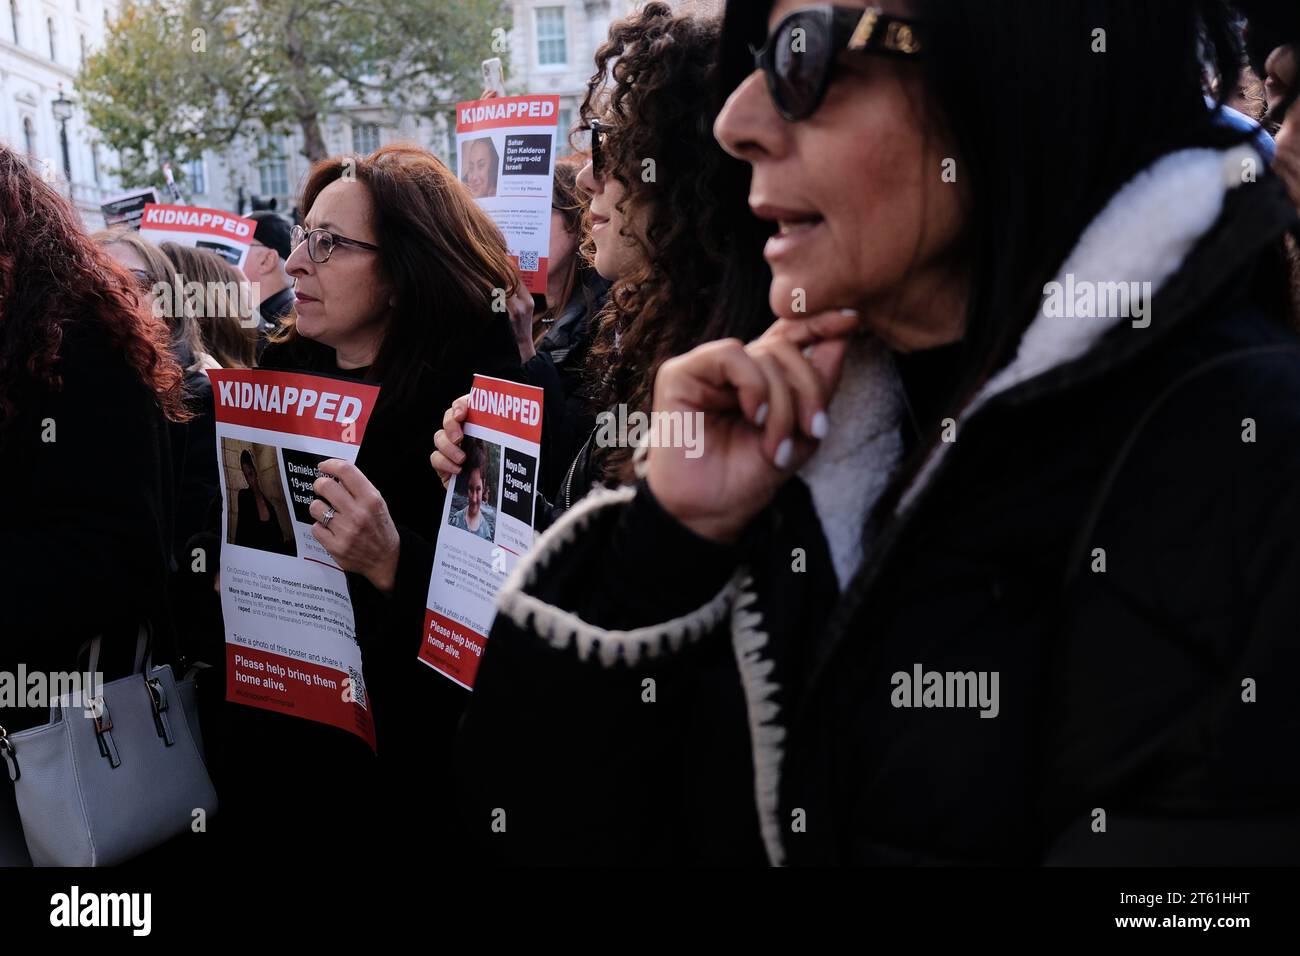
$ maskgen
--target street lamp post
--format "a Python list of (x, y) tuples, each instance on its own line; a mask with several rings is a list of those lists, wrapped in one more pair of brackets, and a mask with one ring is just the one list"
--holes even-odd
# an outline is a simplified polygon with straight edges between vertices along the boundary
[(60, 128), (60, 138), (62, 153), (63, 169), (68, 185), (69, 201), (73, 200), (73, 189), (67, 126), (73, 112), (73, 102), (64, 96), (61, 83), (58, 97), (52, 104), (53, 115)]

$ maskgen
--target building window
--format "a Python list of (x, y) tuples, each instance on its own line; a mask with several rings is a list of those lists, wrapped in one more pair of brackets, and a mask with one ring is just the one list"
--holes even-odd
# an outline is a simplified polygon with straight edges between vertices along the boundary
[(47, 28), (49, 43), (49, 53), (51, 61), (57, 61), (56, 42), (56, 31), (53, 18), (47, 18)]
[(87, 53), (87, 48), (86, 39), (84, 34), (79, 34), (80, 54), (80, 64), (84, 69)]
[(565, 107), (558, 110), (558, 115), (556, 140), (557, 144), (556, 152), (557, 156), (566, 154), (572, 151), (569, 141), (569, 135), (573, 121), (571, 108)]
[(17, 0), (9, 0), (14, 45), (19, 45), (19, 16)]
[(98, 158), (98, 146), (92, 144), (90, 151), (92, 166), (93, 178), (97, 187), (101, 186), (101, 173)]
[(260, 195), (265, 198), (284, 196), (288, 195), (288, 177), (286, 156), (282, 136), (270, 134), (262, 134), (259, 144), (263, 157), (258, 162), (258, 168), (260, 184)]
[(367, 156), (380, 148), (380, 133), (378, 124), (360, 123), (353, 123), (352, 128), (352, 148), (354, 152), (362, 156)]
[(23, 124), (24, 143), (27, 157), (31, 161), (35, 161), (37, 152), (36, 143), (36, 137), (33, 123), (30, 117), (24, 117)]
[(189, 184), (191, 195), (203, 195), (207, 193), (204, 162), (201, 157), (189, 161), (185, 166), (185, 175)]
[(567, 51), (565, 25), (565, 8), (561, 6), (537, 7), (535, 13), (538, 64), (542, 66), (555, 65), (565, 65), (567, 61)]

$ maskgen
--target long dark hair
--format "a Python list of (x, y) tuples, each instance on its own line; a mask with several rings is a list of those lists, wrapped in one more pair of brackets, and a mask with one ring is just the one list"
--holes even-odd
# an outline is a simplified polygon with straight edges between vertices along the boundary
[[(444, 163), (427, 150), (414, 145), (392, 144), (366, 157), (340, 156), (322, 160), (313, 167), (304, 186), (300, 208), (305, 218), (322, 189), (346, 175), (365, 185), (373, 202), (376, 234), (380, 237), (379, 261), (397, 299), (393, 317), (367, 378), (384, 382), (380, 406), (400, 406), (410, 400), (426, 367), (435, 363), (449, 341), (483, 327), (494, 317), (494, 301), (512, 293), (517, 283), (516, 272), (499, 229)], [(291, 317), (273, 340), (304, 347)]]
[(93, 322), (103, 329), (170, 419), (182, 421), (190, 417), (183, 404), (182, 371), (170, 351), (168, 326), (153, 318), (143, 303), (133, 276), (87, 236), (74, 209), (12, 150), (0, 144), (0, 436), (18, 418), (20, 401), (35, 391), (58, 391), (62, 386), (59, 363), (63, 340), (72, 327)]
[[(604, 410), (624, 402), (633, 410), (649, 410), (655, 374), (662, 362), (703, 342), (727, 336), (754, 337), (773, 320), (766, 299), (771, 277), (761, 250), (772, 228), (753, 217), (748, 208), (749, 166), (727, 155), (713, 138), (712, 125), (723, 101), (716, 78), (720, 23), (716, 18), (675, 14), (665, 2), (650, 2), (638, 13), (614, 23), (596, 55), (596, 68), (580, 111), (584, 123), (601, 118), (615, 127), (604, 142), (607, 174), (626, 188), (618, 209), (627, 216), (641, 214), (645, 237), (637, 237), (646, 265), (615, 284), (599, 320), (588, 363), (595, 408)], [(627, 478), (631, 448), (597, 449), (594, 458), (608, 478)], [(654, 160), (654, 177), (645, 176), (647, 157)]]
[[(950, 393), (884, 501), (895, 499), (937, 439), (939, 419), (960, 409), (986, 379), (1009, 360), (1041, 304), (1043, 285), (1052, 279), (1082, 233), (1123, 184), (1165, 152), (1192, 147), (1227, 148), (1252, 135), (1217, 124), (1205, 100), (1206, 72), (1219, 74), (1219, 103), (1233, 91), (1244, 55), (1233, 12), (1223, 0), (1002, 0), (913, 0), (909, 13), (922, 23), (926, 93), (952, 140), (969, 198), (963, 242), (972, 277), (965, 334)], [(770, 3), (732, 0), (727, 9), (722, 85), (730, 92), (754, 67), (746, 45), (763, 43)]]

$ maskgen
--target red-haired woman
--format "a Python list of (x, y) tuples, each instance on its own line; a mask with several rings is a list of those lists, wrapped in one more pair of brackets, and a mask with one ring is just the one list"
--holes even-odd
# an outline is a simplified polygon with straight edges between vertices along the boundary
[[(165, 603), (172, 517), (171, 470), (166, 420), (183, 420), (182, 371), (169, 349), (168, 328), (142, 305), (133, 276), (86, 236), (72, 208), (12, 151), (0, 144), (0, 463), (0, 499), (8, 503), (0, 528), (0, 603), (6, 623), (0, 635), (0, 670), (14, 672), (21, 663), (28, 672), (74, 671), (80, 644), (98, 634), (105, 638), (105, 656), (129, 662), (137, 627), (145, 620), (166, 628)], [(0, 723), (8, 732), (45, 722), (49, 711), (41, 707), (0, 707)]]

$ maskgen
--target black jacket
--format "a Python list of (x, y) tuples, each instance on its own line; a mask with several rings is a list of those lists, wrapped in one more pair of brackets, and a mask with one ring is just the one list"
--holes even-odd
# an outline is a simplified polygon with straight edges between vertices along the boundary
[[(70, 326), (60, 347), (58, 371), (64, 382), (60, 391), (37, 389), (15, 397), (18, 417), (0, 436), (0, 498), (10, 504), (0, 530), (0, 670), (13, 674), (21, 662), (30, 672), (75, 671), (81, 644), (98, 635), (105, 637), (105, 658), (129, 667), (138, 625), (150, 621), (158, 630), (157, 660), (166, 662), (169, 637), (166, 586), (171, 550), (173, 489), (168, 424), (154, 396), (99, 324), (89, 321)], [(48, 710), (0, 710), (0, 724), (10, 731), (47, 722)]]
[[(402, 540), (394, 593), (383, 596), (359, 574), (347, 575), (376, 733), (378, 759), (361, 739), (340, 729), (258, 709), (228, 704), (223, 717), (221, 766), (226, 825), (234, 827), (274, 820), (293, 832), (348, 833), (350, 839), (411, 839), (413, 834), (425, 834), (432, 845), (442, 839), (418, 818), (441, 807), (439, 794), (449, 792), (450, 742), (468, 693), (418, 661), (428, 586), (445, 491), (428, 461), (444, 410), (469, 388), (475, 372), (519, 381), (519, 355), (505, 316), (494, 316), (492, 321), (455, 338), (427, 360), (412, 397), (403, 402), (386, 401), (383, 392), (369, 420), (355, 463), (383, 496)], [(347, 376), (333, 361), (333, 352), (306, 340), (271, 345), (263, 355), (263, 366)], [(268, 749), (286, 757), (269, 763), (257, 756)]]
[[(793, 478), (735, 548), (701, 541), (663, 512), (645, 487), (595, 494), (554, 526), (504, 592), (459, 743), (464, 824), (485, 854), (514, 861), (896, 863), (1294, 863), (1300, 850), (1300, 764), (1293, 757), (1300, 705), (1300, 342), (1256, 297), (1275, 242), (1296, 218), (1272, 179), (1230, 192), (1218, 220), (1155, 297), (1149, 329), (1120, 324), (1083, 354), (1005, 389), (973, 413), (915, 495), (886, 515), (866, 561), (841, 596), (806, 486)], [(900, 707), (894, 694), (918, 664), (923, 672), (999, 675), (997, 717), (986, 720), (975, 707)], [(506, 811), (506, 834), (490, 829), (496, 809)], [(806, 571), (791, 560), (798, 547), (806, 551)]]

